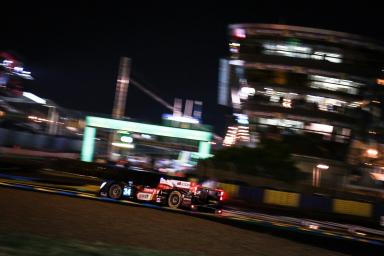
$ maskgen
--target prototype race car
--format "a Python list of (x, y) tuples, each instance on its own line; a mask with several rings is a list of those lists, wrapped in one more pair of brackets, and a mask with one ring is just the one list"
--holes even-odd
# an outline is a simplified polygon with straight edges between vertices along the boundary
[(192, 182), (179, 179), (174, 179), (170, 177), (165, 177), (160, 176), (157, 185), (146, 185), (138, 184), (131, 180), (124, 181), (122, 180), (108, 180), (103, 182), (100, 187), (99, 196), (112, 198), (113, 199), (126, 199), (136, 201), (143, 201), (155, 203), (168, 206), (171, 208), (179, 208), (204, 211), (211, 211), (220, 214), (224, 197), (224, 191), (220, 189), (216, 189), (206, 188)]

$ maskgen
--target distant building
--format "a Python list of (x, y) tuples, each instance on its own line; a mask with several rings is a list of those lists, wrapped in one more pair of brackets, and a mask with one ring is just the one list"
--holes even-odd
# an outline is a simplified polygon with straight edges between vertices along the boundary
[[(250, 138), (264, 137), (278, 134), (284, 137), (311, 136), (333, 145), (343, 145), (354, 139), (366, 140), (382, 138), (382, 132), (384, 84), (384, 46), (374, 40), (359, 36), (340, 32), (294, 26), (266, 24), (235, 24), (229, 26), (229, 58), (221, 60), (219, 79), (219, 104), (233, 107), (235, 113), (248, 118)], [(235, 141), (242, 143), (241, 136)]]

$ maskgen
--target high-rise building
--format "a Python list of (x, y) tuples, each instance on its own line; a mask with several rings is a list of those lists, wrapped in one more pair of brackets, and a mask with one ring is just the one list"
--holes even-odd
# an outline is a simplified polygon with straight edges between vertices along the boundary
[(354, 138), (369, 140), (372, 136), (380, 138), (383, 117), (384, 73), (384, 46), (375, 40), (351, 34), (320, 29), (284, 25), (262, 24), (235, 24), (229, 26), (229, 58), (221, 60), (219, 79), (219, 104), (232, 106), (235, 113), (248, 117), (250, 133), (265, 136), (272, 134), (307, 136), (316, 136), (322, 140), (343, 144)]

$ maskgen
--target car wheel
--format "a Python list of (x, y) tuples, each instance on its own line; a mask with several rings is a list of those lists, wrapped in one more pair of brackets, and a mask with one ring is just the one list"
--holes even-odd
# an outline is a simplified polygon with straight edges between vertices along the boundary
[(172, 191), (169, 196), (168, 199), (168, 206), (171, 208), (177, 208), (181, 205), (182, 201), (182, 196), (180, 192), (178, 191)]
[(121, 186), (118, 184), (112, 184), (109, 189), (108, 192), (108, 196), (113, 199), (120, 199), (122, 197), (123, 191), (122, 186)]

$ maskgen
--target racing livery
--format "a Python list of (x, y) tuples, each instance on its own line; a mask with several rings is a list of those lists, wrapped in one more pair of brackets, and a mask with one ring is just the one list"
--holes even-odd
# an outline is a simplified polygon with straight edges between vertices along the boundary
[(112, 198), (113, 199), (126, 199), (136, 201), (146, 201), (168, 206), (171, 208), (180, 208), (194, 210), (212, 211), (216, 213), (221, 213), (221, 209), (224, 196), (224, 191), (220, 189), (216, 189), (206, 188), (192, 182), (179, 179), (175, 179), (171, 177), (164, 178), (162, 174), (158, 180), (157, 185), (146, 185), (138, 184), (131, 180), (108, 180), (103, 182), (100, 187), (99, 196)]

